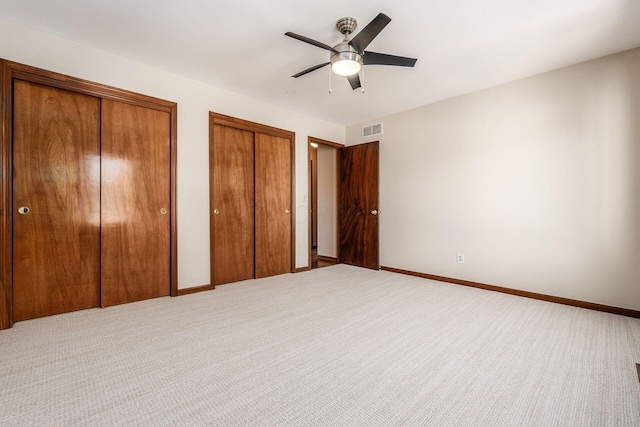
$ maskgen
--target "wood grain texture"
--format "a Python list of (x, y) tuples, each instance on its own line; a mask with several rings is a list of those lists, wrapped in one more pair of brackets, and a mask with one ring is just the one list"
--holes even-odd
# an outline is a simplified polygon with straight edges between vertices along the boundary
[[(10, 61), (2, 61), (4, 73), (8, 82), (9, 89), (4, 93), (11, 94), (10, 86), (12, 79), (20, 79), (53, 87), (68, 90), (109, 100), (118, 101), (169, 113), (171, 117), (171, 251), (171, 295), (177, 296), (178, 282), (177, 269), (177, 205), (176, 201), (177, 161), (177, 103), (94, 82)], [(6, 139), (10, 142), (10, 136)], [(6, 251), (10, 254), (11, 250)]]
[(11, 70), (6, 61), (0, 60), (0, 187), (0, 330), (10, 328), (13, 323), (13, 303), (12, 280), (13, 274), (12, 261), (13, 225), (12, 220), (13, 182), (12, 158), (13, 154), (12, 137), (12, 122), (13, 118), (12, 109), (12, 85)]
[(12, 206), (13, 196), (13, 140), (12, 131), (13, 109), (13, 82), (17, 79), (105, 99), (116, 100), (168, 113), (171, 118), (171, 211), (171, 295), (177, 295), (177, 234), (176, 189), (177, 117), (177, 104), (172, 102), (53, 72), (10, 61), (0, 59), (1, 82), (0, 89), (0, 112), (2, 123), (0, 127), (0, 160), (2, 164), (0, 168), (0, 249), (0, 329), (10, 328), (13, 323), (13, 239), (13, 210)]
[(68, 90), (104, 99), (127, 102), (132, 104), (170, 113), (176, 106), (175, 102), (165, 100), (90, 81), (46, 70), (15, 62), (3, 60), (3, 62), (7, 68), (11, 78), (23, 80), (56, 88)]
[(290, 166), (289, 170), (290, 206), (290, 236), (290, 272), (295, 271), (296, 261), (296, 220), (297, 216), (296, 203), (296, 183), (295, 179), (296, 175), (295, 162), (296, 157), (295, 148), (295, 133), (291, 136), (286, 138), (289, 142), (289, 152), (290, 156), (289, 161)]
[[(170, 228), (171, 214), (170, 179), (171, 175), (170, 160), (171, 119), (169, 113), (115, 101), (102, 100), (102, 171), (101, 188), (102, 226), (101, 230), (102, 252), (102, 305), (107, 306), (169, 295), (170, 285)], [(160, 212), (166, 208), (166, 215)]]
[(178, 289), (178, 241), (177, 236), (178, 232), (177, 207), (177, 115), (177, 104), (172, 103), (169, 113), (171, 120), (170, 149), (170, 154), (171, 158), (170, 163), (170, 268), (171, 272), (170, 277), (170, 295), (173, 297), (179, 296)]
[(178, 296), (182, 296), (211, 290), (215, 289), (215, 286), (211, 285), (202, 285), (200, 286), (186, 288), (178, 290)]
[(255, 224), (256, 278), (292, 272), (292, 208), (291, 139), (257, 133), (255, 137)]
[(210, 164), (212, 165), (211, 242), (212, 253), (211, 258), (212, 277), (214, 286), (253, 278), (255, 274), (254, 257), (254, 133), (247, 131), (214, 124)]
[[(295, 136), (293, 132), (210, 112), (210, 164), (214, 166), (214, 142), (216, 138), (216, 127), (221, 126), (243, 131), (247, 131), (254, 135), (260, 135), (265, 138), (273, 138), (277, 141), (285, 141), (288, 145), (288, 159), (284, 160), (282, 153), (278, 154), (280, 148), (276, 147), (276, 153), (269, 153), (269, 156), (280, 156), (281, 161), (274, 162), (285, 168), (273, 172), (274, 176), (281, 174), (287, 174), (288, 186), (280, 188), (284, 192), (288, 187), (288, 207), (282, 209), (289, 219), (288, 230), (268, 229), (257, 231), (258, 222), (267, 224), (274, 221), (268, 218), (258, 219), (257, 195), (258, 189), (257, 155), (255, 148), (257, 141), (257, 136), (254, 143), (254, 194), (254, 244), (253, 248), (254, 270), (254, 277), (264, 277), (257, 274), (268, 275), (279, 274), (292, 271), (295, 263), (295, 248), (293, 244), (295, 233), (295, 210), (293, 201), (295, 188), (293, 178), (295, 174), (293, 158), (295, 154), (293, 143)], [(213, 166), (210, 170), (210, 189), (211, 229), (212, 277), (215, 281), (215, 264), (214, 255), (218, 250), (214, 242), (217, 238), (215, 228), (214, 209), (218, 209), (214, 181), (216, 173)], [(281, 258), (268, 259), (268, 253), (258, 254), (258, 239), (261, 239), (262, 245), (274, 236), (283, 236), (288, 235), (288, 240), (280, 245), (280, 251), (288, 250), (288, 260)], [(259, 259), (264, 263), (259, 272), (257, 264)], [(266, 259), (273, 265), (266, 266)], [(272, 244), (277, 245), (280, 240), (275, 240)], [(267, 251), (274, 251), (272, 247)], [(270, 182), (267, 187), (274, 184)], [(269, 210), (264, 208), (261, 212)], [(267, 162), (275, 163), (268, 159)], [(285, 269), (284, 264), (289, 264)], [(286, 209), (290, 210), (288, 215)]]
[(434, 280), (482, 289), (514, 295), (566, 305), (589, 309), (604, 312), (635, 318), (640, 318), (640, 311), (587, 302), (537, 293), (470, 281), (423, 273), (395, 268), (382, 265), (381, 269), (386, 271)]
[(379, 269), (379, 215), (374, 215), (370, 212), (379, 209), (379, 142), (370, 143), (340, 148), (340, 186), (338, 204), (340, 237), (339, 254), (340, 261), (347, 264), (374, 269)]
[(216, 124), (257, 133), (285, 138), (287, 139), (294, 140), (295, 136), (294, 132), (266, 125), (241, 119), (212, 112), (210, 112), (210, 122)]
[[(13, 312), (15, 321), (100, 306), (100, 100), (93, 97), (22, 81), (14, 81), (13, 168), (14, 172), (13, 189), (13, 251)], [(24, 215), (16, 213), (19, 206), (28, 206), (29, 212)]]

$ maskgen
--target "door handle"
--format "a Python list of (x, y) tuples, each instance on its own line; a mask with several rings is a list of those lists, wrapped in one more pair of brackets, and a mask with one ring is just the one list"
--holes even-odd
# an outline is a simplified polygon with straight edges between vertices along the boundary
[(374, 210), (371, 211), (371, 214), (374, 215), (378, 215), (379, 213), (379, 211), (374, 209)]
[(27, 213), (31, 210), (26, 206), (22, 206), (18, 208), (18, 213), (20, 213), (22, 215), (28, 214)]
[(217, 208), (213, 210), (213, 212), (216, 216), (217, 215), (220, 213), (219, 208), (218, 210)]

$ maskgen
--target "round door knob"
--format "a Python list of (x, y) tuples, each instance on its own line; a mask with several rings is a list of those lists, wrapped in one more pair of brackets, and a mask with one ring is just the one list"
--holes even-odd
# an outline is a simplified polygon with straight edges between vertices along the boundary
[(167, 210), (166, 208), (162, 208), (161, 207), (160, 212), (162, 215), (166, 215), (167, 214)]
[(371, 213), (373, 215), (378, 215), (379, 211), (377, 210), (372, 210)]
[(26, 206), (22, 206), (18, 208), (18, 213), (20, 213), (22, 215), (28, 214), (27, 213), (31, 210)]
[(217, 208), (213, 210), (213, 212), (216, 216), (217, 215), (220, 213), (219, 208), (218, 210)]
[(285, 209), (285, 213), (288, 214), (290, 213), (290, 209)]

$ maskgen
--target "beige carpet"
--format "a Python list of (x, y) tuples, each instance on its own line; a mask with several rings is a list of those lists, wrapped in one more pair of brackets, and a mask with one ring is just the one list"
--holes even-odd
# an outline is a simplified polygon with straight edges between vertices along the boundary
[(640, 362), (640, 320), (411, 277), (338, 265), (308, 272), (226, 285), (209, 292), (86, 311), (17, 323), (12, 330), (0, 331), (0, 426), (138, 425), (305, 426), (640, 426), (640, 385), (635, 364)]

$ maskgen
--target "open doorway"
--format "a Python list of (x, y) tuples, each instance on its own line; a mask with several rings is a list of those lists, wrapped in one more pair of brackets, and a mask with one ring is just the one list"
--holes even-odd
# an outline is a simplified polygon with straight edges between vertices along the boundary
[(311, 269), (337, 264), (339, 260), (338, 188), (339, 148), (344, 147), (344, 145), (312, 137), (308, 137), (308, 143), (309, 175), (308, 179), (309, 185), (309, 265)]

